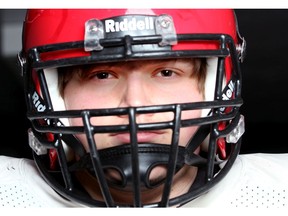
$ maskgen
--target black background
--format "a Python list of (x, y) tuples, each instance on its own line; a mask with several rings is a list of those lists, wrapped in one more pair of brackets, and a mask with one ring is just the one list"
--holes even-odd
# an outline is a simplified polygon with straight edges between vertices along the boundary
[[(241, 153), (270, 152), (275, 153), (288, 152), (287, 132), (288, 114), (287, 110), (288, 62), (288, 30), (287, 26), (288, 16), (288, 9), (236, 9), (240, 32), (247, 42), (247, 52), (245, 60), (241, 67), (243, 71), (243, 92), (244, 104), (242, 108), (242, 112), (245, 117), (246, 131), (243, 137), (242, 148)], [(0, 144), (0, 154), (8, 155), (18, 157), (31, 157), (31, 151), (28, 146), (27, 139), (27, 130), (29, 123), (25, 116), (26, 109), (24, 103), (22, 79), (16, 65), (16, 52), (14, 56), (0, 56), (0, 63), (1, 67), (0, 78), (0, 105), (1, 137), (3, 141)], [(23, 9), (17, 19), (22, 21)]]
[(285, 24), (288, 20), (288, 9), (248, 9), (242, 10), (238, 9), (236, 12), (238, 16), (239, 28), (242, 35), (247, 40), (247, 56), (242, 66), (243, 74), (243, 92), (244, 104), (242, 112), (245, 116), (246, 122), (246, 131), (242, 146), (242, 153), (259, 152), (288, 152), (287, 132), (288, 115), (287, 108), (288, 90), (287, 92), (288, 82), (288, 30)]

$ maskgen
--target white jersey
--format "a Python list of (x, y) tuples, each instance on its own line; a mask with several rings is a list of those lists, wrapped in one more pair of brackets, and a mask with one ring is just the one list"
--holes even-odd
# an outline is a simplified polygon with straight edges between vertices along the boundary
[[(181, 207), (214, 207), (218, 208), (227, 207), (232, 207), (279, 208), (288, 207), (288, 154), (248, 154), (246, 155), (239, 155), (230, 171), (221, 182), (220, 182), (207, 193)], [(0, 207), (82, 207), (80, 205), (70, 202), (58, 195), (42, 178), (34, 164), (34, 162), (28, 159), (22, 159), (0, 156)]]
[(3, 156), (0, 156), (0, 207), (20, 207), (24, 208), (33, 207), (76, 207), (77, 205), (73, 204), (60, 196), (47, 184), (41, 176), (36, 167), (34, 161), (27, 159), (22, 159)]
[(247, 207), (252, 208), (288, 208), (288, 154), (262, 154), (258, 153), (256, 154), (251, 154), (239, 155), (233, 166), (227, 175), (207, 193), (192, 201), (184, 206), (182, 207), (202, 207), (225, 208), (232, 208), (236, 207), (245, 208)]

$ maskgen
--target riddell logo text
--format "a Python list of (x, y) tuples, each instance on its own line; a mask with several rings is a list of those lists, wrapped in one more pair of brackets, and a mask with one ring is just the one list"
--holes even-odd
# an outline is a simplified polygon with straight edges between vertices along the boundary
[(132, 17), (134, 18), (125, 18), (121, 21), (116, 21), (111, 19), (107, 20), (105, 20), (105, 25), (106, 33), (113, 32), (118, 32), (122, 31), (122, 32), (126, 31), (145, 30), (153, 30), (154, 28), (154, 24), (153, 19), (152, 17), (148, 17), (140, 18)]
[[(230, 100), (232, 97), (234, 93), (235, 86), (232, 80), (230, 80), (230, 81), (226, 87), (222, 95), (222, 100)], [(226, 107), (223, 107), (219, 109), (221, 110), (219, 111), (224, 112), (225, 108)]]
[(226, 90), (222, 95), (222, 99), (224, 100), (228, 100), (231, 99), (232, 95), (233, 96), (234, 89), (235, 87), (233, 82), (232, 81), (231, 79), (228, 85), (228, 88)]
[(34, 105), (38, 112), (42, 112), (45, 111), (46, 107), (45, 105), (41, 104), (41, 101), (39, 96), (35, 91), (32, 96), (32, 100)]

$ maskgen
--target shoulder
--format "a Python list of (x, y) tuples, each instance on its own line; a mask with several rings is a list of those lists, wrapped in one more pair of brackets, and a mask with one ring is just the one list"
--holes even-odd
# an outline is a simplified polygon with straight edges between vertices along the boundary
[(251, 160), (256, 161), (260, 160), (261, 161), (269, 161), (273, 163), (277, 163), (286, 162), (288, 161), (288, 153), (252, 153), (250, 154), (240, 154), (238, 157), (238, 158), (246, 160)]
[(288, 161), (288, 153), (274, 154), (261, 153), (257, 153), (255, 154), (247, 154), (239, 155), (238, 158), (238, 162), (241, 162), (244, 167), (246, 171), (251, 170), (255, 171), (257, 172), (253, 174), (261, 173), (265, 175), (269, 175), (272, 174), (278, 176), (284, 176), (288, 177), (288, 165), (287, 167)]
[[(239, 155), (238, 161), (240, 161), (242, 165), (241, 177), (239, 181), (236, 193), (232, 196), (230, 200), (232, 206), (246, 207), (265, 208), (288, 207), (288, 186), (287, 182), (288, 176), (288, 153), (274, 154), (258, 153), (256, 154), (251, 154)], [(231, 175), (230, 179), (234, 177)]]
[(252, 207), (256, 208), (283, 207), (288, 207), (288, 186), (287, 182), (288, 176), (288, 154), (266, 154), (259, 153), (255, 154), (247, 154), (239, 155), (236, 160), (231, 169), (224, 178), (207, 193), (187, 204), (188, 207)]
[(38, 170), (33, 160), (22, 158), (15, 158), (4, 156), (0, 156), (0, 207), (64, 207), (70, 207), (76, 205), (59, 196), (44, 180)]
[(15, 177), (17, 176), (21, 176), (21, 178), (28, 172), (36, 173), (38, 172), (34, 163), (33, 160), (24, 158), (17, 158), (5, 156), (0, 156), (0, 171), (1, 180), (4, 176), (5, 177), (9, 178), (11, 176)]

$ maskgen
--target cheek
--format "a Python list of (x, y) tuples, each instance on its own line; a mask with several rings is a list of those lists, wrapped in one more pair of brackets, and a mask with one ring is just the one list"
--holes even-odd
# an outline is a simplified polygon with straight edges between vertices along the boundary
[(188, 142), (196, 131), (198, 127), (196, 126), (192, 127), (184, 128), (180, 129), (179, 145), (182, 146), (186, 146)]
[[(181, 128), (180, 131), (180, 145), (182, 146), (186, 146), (186, 145), (191, 138), (194, 134), (198, 128), (198, 126), (193, 126), (191, 127)], [(201, 117), (201, 110), (194, 110), (192, 111), (188, 111), (182, 112), (182, 119), (192, 119)]]
[(113, 97), (113, 96), (110, 92), (109, 97), (109, 99), (107, 99), (107, 94), (104, 94), (103, 91), (99, 91), (99, 89), (97, 89), (93, 88), (93, 83), (82, 83), (79, 81), (75, 80), (71, 80), (67, 85), (65, 89), (64, 90), (64, 98), (65, 108), (68, 110), (86, 109), (103, 108), (111, 101), (111, 97)]
[[(72, 92), (66, 93), (64, 97), (65, 108), (68, 110), (89, 109), (87, 108), (97, 108), (97, 104), (95, 98), (92, 97), (90, 93), (90, 95), (82, 91), (78, 91), (76, 92), (70, 91)], [(98, 99), (98, 104), (101, 104), (101, 101), (100, 103)]]
[[(94, 135), (94, 141), (98, 142), (96, 144), (98, 150), (105, 148), (112, 147), (114, 146), (113, 143), (109, 142), (109, 136), (105, 134), (97, 134), (99, 135)], [(85, 134), (77, 134), (76, 136), (82, 144), (86, 152), (90, 152), (90, 149), (87, 138)]]
[[(204, 100), (204, 96), (203, 93), (199, 92), (197, 88), (194, 86), (198, 86), (196, 84), (192, 86), (194, 87), (183, 89), (184, 94), (183, 92), (179, 98), (179, 94), (178, 97), (178, 99), (174, 99), (180, 103), (186, 103), (203, 101)], [(180, 139), (179, 145), (183, 146), (187, 146), (186, 145), (191, 138), (195, 133), (198, 128), (198, 126), (194, 126), (190, 127), (182, 128), (180, 130), (180, 135), (179, 139)], [(181, 115), (181, 118), (182, 120), (187, 119), (191, 119), (200, 118), (202, 114), (202, 110), (194, 110), (190, 111), (183, 111)]]
[(82, 97), (84, 92), (80, 90), (79, 85), (78, 83), (74, 82), (74, 80), (71, 80), (67, 85), (65, 89), (64, 90), (64, 101), (66, 110), (73, 110), (82, 108), (83, 102), (82, 100), (86, 97)]
[[(158, 99), (164, 101), (164, 103), (182, 103), (197, 102), (202, 101), (204, 100), (204, 96), (203, 92), (199, 92), (197, 82), (193, 80), (193, 81), (178, 83), (174, 85), (168, 86), (170, 87), (161, 93), (163, 94), (159, 97), (158, 95)], [(157, 91), (153, 91), (155, 96), (156, 95)]]

